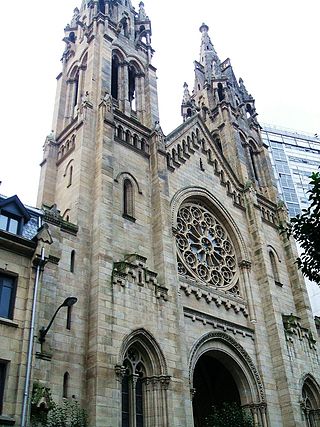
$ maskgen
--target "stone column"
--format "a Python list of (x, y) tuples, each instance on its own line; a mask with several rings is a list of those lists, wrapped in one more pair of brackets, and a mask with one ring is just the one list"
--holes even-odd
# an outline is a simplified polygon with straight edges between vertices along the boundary
[(248, 303), (249, 314), (251, 323), (256, 323), (256, 316), (254, 308), (254, 303), (253, 298), (252, 289), (250, 281), (250, 275), (251, 263), (248, 261), (243, 260), (239, 265), (241, 272), (242, 280), (243, 278), (244, 288), (245, 292)]
[(136, 76), (136, 107), (138, 119), (144, 124), (145, 116), (145, 78), (144, 74), (141, 73)]

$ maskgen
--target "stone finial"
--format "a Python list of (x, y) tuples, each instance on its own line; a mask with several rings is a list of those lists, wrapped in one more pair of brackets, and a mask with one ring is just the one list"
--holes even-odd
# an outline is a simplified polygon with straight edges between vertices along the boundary
[(144, 4), (142, 1), (139, 3), (139, 5), (138, 20), (140, 21), (144, 21), (149, 19), (147, 15), (146, 14)]
[(204, 23), (203, 22), (199, 29), (200, 32), (203, 33), (208, 33), (209, 29), (209, 27)]
[(77, 8), (75, 8), (73, 12), (73, 15), (70, 26), (73, 28), (77, 26), (77, 22), (79, 18), (79, 9)]
[(182, 104), (186, 104), (190, 102), (191, 102), (191, 98), (188, 86), (189, 85), (185, 82), (183, 86), (184, 90), (183, 99)]

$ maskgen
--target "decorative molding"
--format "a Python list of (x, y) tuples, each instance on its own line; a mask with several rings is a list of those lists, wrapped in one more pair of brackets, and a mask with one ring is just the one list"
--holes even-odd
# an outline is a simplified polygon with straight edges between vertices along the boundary
[(242, 298), (237, 298), (230, 293), (232, 292), (224, 292), (214, 288), (211, 292), (207, 286), (205, 290), (203, 285), (202, 287), (197, 281), (188, 280), (189, 283), (187, 283), (186, 277), (180, 277), (180, 289), (183, 290), (186, 296), (190, 296), (192, 293), (199, 300), (204, 298), (209, 305), (212, 302), (214, 302), (218, 308), (223, 305), (226, 310), (233, 309), (237, 313), (242, 312), (245, 317), (248, 317), (249, 313), (248, 312), (247, 307)]
[(230, 332), (236, 335), (240, 335), (245, 338), (249, 338), (254, 341), (255, 339), (254, 330), (234, 323), (217, 318), (206, 313), (201, 312), (188, 307), (184, 307), (184, 316), (190, 319), (194, 322), (198, 321), (205, 325), (211, 325), (215, 329), (221, 329), (224, 333)]
[(126, 287), (128, 283), (134, 283), (142, 287), (147, 287), (154, 290), (155, 297), (159, 299), (161, 298), (166, 302), (168, 299), (168, 289), (164, 285), (160, 285), (157, 281), (157, 274), (146, 267), (147, 258), (137, 254), (130, 254), (125, 256), (123, 261), (118, 262), (114, 262), (112, 274), (112, 284)]
[(191, 351), (189, 359), (189, 378), (190, 384), (192, 384), (193, 366), (195, 359), (197, 353), (204, 344), (208, 342), (221, 341), (225, 343), (228, 347), (232, 348), (235, 353), (245, 362), (253, 376), (256, 384), (259, 395), (260, 403), (265, 403), (265, 395), (264, 388), (261, 377), (253, 361), (249, 355), (243, 347), (233, 338), (225, 333), (221, 332), (209, 332), (203, 336), (196, 342)]
[(310, 349), (317, 350), (316, 345), (317, 341), (314, 338), (311, 331), (307, 328), (303, 327), (300, 322), (301, 319), (297, 316), (296, 316), (291, 313), (290, 315), (282, 315), (283, 322), (285, 334), (287, 341), (294, 343), (296, 337), (301, 341), (306, 340), (308, 343)]
[(60, 227), (61, 230), (67, 232), (71, 234), (76, 235), (78, 231), (78, 226), (69, 222), (64, 220), (61, 215), (59, 210), (58, 210), (56, 205), (55, 204), (50, 207), (46, 206), (43, 207), (44, 213), (44, 215), (43, 220), (46, 222), (54, 225)]
[(129, 348), (137, 343), (142, 346), (145, 351), (152, 362), (153, 369), (157, 368), (161, 376), (167, 377), (168, 373), (167, 364), (163, 353), (159, 345), (154, 337), (151, 333), (144, 329), (140, 328), (132, 332), (124, 338), (120, 349), (119, 356), (120, 363), (115, 366), (121, 366), (126, 356), (127, 352)]
[(142, 195), (143, 194), (141, 190), (140, 186), (136, 178), (129, 172), (125, 171), (117, 174), (116, 178), (113, 180), (117, 183), (119, 183), (119, 178), (122, 176), (126, 177), (127, 176), (131, 178), (135, 183), (137, 187), (138, 191), (138, 193)]

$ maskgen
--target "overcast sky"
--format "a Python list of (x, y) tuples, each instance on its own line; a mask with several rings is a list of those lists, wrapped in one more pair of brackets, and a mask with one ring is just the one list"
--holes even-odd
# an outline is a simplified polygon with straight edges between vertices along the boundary
[[(200, 39), (199, 28), (203, 21), (208, 25), (211, 38), (221, 60), (230, 58), (237, 78), (242, 77), (248, 90), (255, 98), (259, 121), (320, 135), (319, 72), (320, 68), (319, 31), (320, 0), (218, 0), (145, 0), (145, 8), (152, 21), (153, 35), (152, 44), (156, 52), (153, 61), (158, 70), (158, 84), (161, 124), (164, 132), (168, 133), (181, 123), (180, 112), (184, 80), (193, 88), (193, 60), (199, 59)], [(65, 25), (71, 20), (73, 9), (80, 6), (81, 0), (34, 0), (30, 2), (24, 0), (2, 1), (1, 9), (2, 19), (1, 29), (2, 53), (2, 64), (0, 68), (1, 94), (2, 101), (0, 107), (1, 120), (0, 193), (9, 196), (17, 194), (24, 203), (35, 206), (43, 143), (46, 135), (50, 132), (57, 76), (62, 68), (60, 60), (64, 47), (63, 39)], [(138, 1), (133, 0), (133, 4), (138, 8)]]

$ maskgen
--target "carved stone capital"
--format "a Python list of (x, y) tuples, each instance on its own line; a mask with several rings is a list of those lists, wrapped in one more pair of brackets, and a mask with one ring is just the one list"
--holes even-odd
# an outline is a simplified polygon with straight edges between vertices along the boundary
[(126, 368), (122, 365), (119, 364), (115, 365), (115, 371), (118, 381), (122, 381), (122, 380), (124, 377), (126, 372)]
[(239, 264), (239, 267), (244, 270), (249, 270), (249, 271), (251, 270), (251, 266), (252, 266), (251, 262), (246, 260), (242, 260)]

